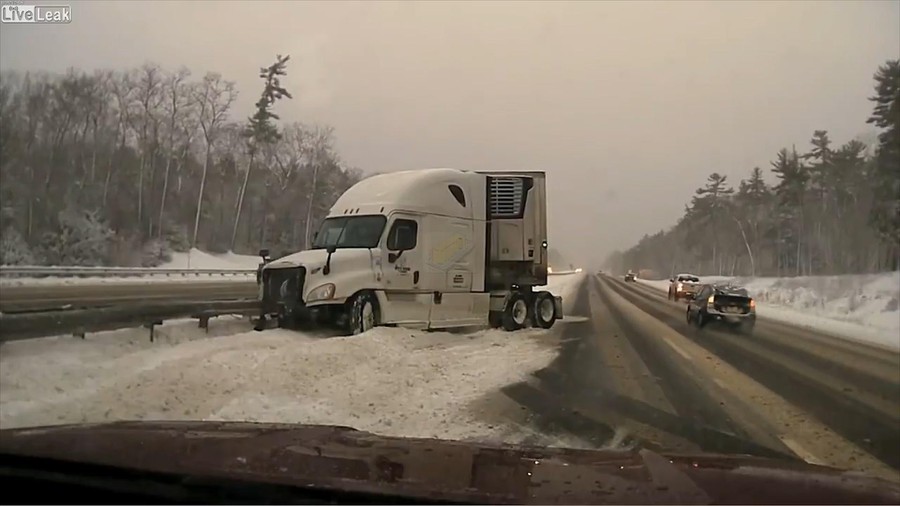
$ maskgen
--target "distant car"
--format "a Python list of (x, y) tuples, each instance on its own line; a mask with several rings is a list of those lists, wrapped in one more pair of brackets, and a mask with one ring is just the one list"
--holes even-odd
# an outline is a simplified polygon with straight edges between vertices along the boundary
[(670, 278), (670, 285), (668, 289), (668, 299), (677, 301), (683, 298), (686, 299), (692, 298), (701, 285), (698, 277), (692, 274), (682, 273)]
[(625, 282), (635, 282), (636, 280), (636, 274), (630, 271), (629, 272), (625, 274), (624, 279)]
[(703, 328), (710, 324), (724, 325), (747, 335), (752, 334), (755, 325), (756, 315), (756, 304), (754, 299), (750, 297), (745, 288), (729, 285), (723, 285), (703, 284), (687, 305), (686, 316), (687, 322), (699, 328)]

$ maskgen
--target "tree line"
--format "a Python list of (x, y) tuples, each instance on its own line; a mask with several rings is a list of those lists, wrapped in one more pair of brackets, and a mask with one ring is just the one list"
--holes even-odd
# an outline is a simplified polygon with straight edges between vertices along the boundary
[(875, 93), (870, 99), (874, 106), (868, 122), (880, 129), (877, 145), (870, 148), (856, 139), (837, 145), (824, 130), (814, 130), (806, 150), (781, 148), (769, 168), (776, 181), (772, 186), (765, 181), (762, 169), (756, 167), (734, 188), (724, 175), (714, 171), (697, 191), (673, 228), (643, 237), (633, 248), (613, 253), (606, 261), (606, 267), (615, 271), (647, 269), (662, 277), (681, 271), (710, 275), (790, 276), (878, 272), (900, 269), (900, 98), (900, 60), (889, 60), (874, 73)]
[(125, 71), (105, 70), (88, 72), (72, 69), (63, 74), (0, 72), (0, 264), (110, 265), (155, 265), (166, 260), (172, 251), (197, 247), (208, 251), (253, 254), (264, 247), (278, 253), (303, 249), (337, 197), (362, 177), (360, 169), (345, 166), (336, 152), (333, 128), (300, 123), (278, 124), (277, 101), (293, 98), (280, 81), (287, 73), (288, 57), (278, 56), (274, 64), (260, 69), (261, 91), (252, 117), (240, 121), (232, 116), (238, 93), (234, 82), (213, 71), (196, 77), (188, 69), (168, 70), (151, 63)]

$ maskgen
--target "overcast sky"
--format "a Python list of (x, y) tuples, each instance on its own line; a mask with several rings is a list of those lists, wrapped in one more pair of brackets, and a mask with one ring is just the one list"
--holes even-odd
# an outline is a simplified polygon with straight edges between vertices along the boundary
[(871, 111), (872, 73), (887, 59), (900, 57), (900, 1), (808, 2), (588, 2), (269, 2), (257, 1), (73, 2), (70, 25), (1, 25), (0, 30), (0, 68), (60, 71), (72, 66), (84, 69), (134, 67), (151, 60), (173, 70), (182, 64), (198, 75), (214, 70), (237, 82), (241, 95), (235, 114), (246, 118), (259, 92), (258, 68), (272, 62), (276, 53), (292, 55), (286, 84), (296, 99), (277, 103), (281, 118), (335, 126), (339, 150), (346, 162), (372, 172), (437, 166), (484, 170), (546, 170), (548, 174), (551, 242), (572, 260), (596, 267), (604, 255), (674, 223), (692, 194), (714, 170), (728, 175), (735, 184), (756, 165), (767, 169), (777, 149), (794, 144), (803, 150), (814, 129), (827, 129), (838, 143), (872, 131), (865, 121)]

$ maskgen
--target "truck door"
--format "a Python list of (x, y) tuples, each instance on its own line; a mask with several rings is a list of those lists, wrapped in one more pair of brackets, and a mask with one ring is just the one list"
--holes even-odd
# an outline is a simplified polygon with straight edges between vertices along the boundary
[(405, 213), (394, 213), (390, 219), (382, 260), (386, 303), (386, 307), (382, 308), (383, 323), (409, 324), (409, 326), (427, 326), (431, 302), (431, 294), (423, 291), (421, 287), (422, 276), (423, 250), (422, 238), (423, 234), (422, 217)]
[(489, 307), (489, 295), (473, 293), (473, 277), (476, 259), (483, 261), (483, 256), (479, 256), (474, 235), (474, 221), (467, 219), (428, 215), (423, 217), (428, 233), (423, 239), (425, 259), (423, 267), (423, 288), (432, 293), (431, 313), (429, 318), (430, 326), (436, 328), (470, 325), (485, 323)]

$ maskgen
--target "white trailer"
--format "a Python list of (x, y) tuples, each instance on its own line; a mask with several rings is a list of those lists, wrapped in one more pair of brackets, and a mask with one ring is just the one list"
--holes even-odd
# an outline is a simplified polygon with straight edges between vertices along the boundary
[(533, 288), (547, 284), (548, 264), (545, 174), (541, 172), (477, 172), (448, 169), (427, 169), (383, 174), (364, 179), (346, 191), (333, 206), (314, 239), (312, 248), (264, 263), (259, 277), (261, 314), (257, 329), (274, 320), (282, 327), (306, 322), (336, 323), (357, 334), (379, 325), (434, 329), (490, 325), (512, 331), (529, 326), (549, 328), (562, 316), (562, 298)]

